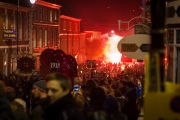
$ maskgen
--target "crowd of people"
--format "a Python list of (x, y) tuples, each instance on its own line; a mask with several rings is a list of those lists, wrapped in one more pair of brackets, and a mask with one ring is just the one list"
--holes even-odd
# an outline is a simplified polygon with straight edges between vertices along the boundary
[[(0, 120), (64, 120), (137, 120), (142, 106), (143, 88), (143, 75), (129, 74), (122, 72), (123, 73), (115, 78), (92, 79), (84, 82), (80, 77), (76, 77), (72, 80), (65, 76), (58, 73), (53, 73), (47, 76), (45, 80), (39, 79), (31, 81), (28, 77), (22, 80), (29, 85), (24, 85), (21, 78), (21, 82), (16, 86), (17, 82), (10, 82), (3, 80), (0, 83)], [(20, 79), (17, 80), (20, 81)]]

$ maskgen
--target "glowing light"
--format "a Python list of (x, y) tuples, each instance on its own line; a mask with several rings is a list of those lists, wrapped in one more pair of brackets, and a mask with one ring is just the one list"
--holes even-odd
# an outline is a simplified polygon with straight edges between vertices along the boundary
[(124, 70), (125, 68), (125, 66), (123, 64), (121, 67), (121, 70)]
[(106, 61), (108, 62), (115, 63), (119, 63), (121, 59), (122, 54), (118, 51), (118, 50), (117, 46), (118, 42), (123, 38), (117, 35), (115, 35), (113, 36), (108, 38), (108, 42), (107, 40), (105, 48), (104, 53), (106, 57)]
[(37, 0), (30, 0), (31, 4), (34, 4), (36, 1)]
[(78, 55), (75, 55), (75, 59), (77, 59)]
[(4, 66), (6, 66), (6, 60), (4, 63)]

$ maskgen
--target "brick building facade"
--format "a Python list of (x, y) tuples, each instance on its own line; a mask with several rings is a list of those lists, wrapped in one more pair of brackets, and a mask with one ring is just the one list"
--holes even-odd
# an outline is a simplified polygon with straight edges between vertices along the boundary
[[(31, 29), (32, 25), (30, 19), (31, 21), (31, 13), (32, 9), (20, 6), (19, 9), (18, 16), (17, 13), (17, 5), (10, 4), (8, 3), (0, 2), (0, 62), (0, 69), (1, 73), (7, 75), (11, 73), (16, 69), (17, 63), (16, 57), (17, 53), (17, 32), (16, 35), (14, 33), (14, 38), (5, 38), (5, 36), (4, 32), (7, 31), (11, 32), (13, 31), (17, 31), (18, 28), (18, 54), (30, 51), (29, 46), (30, 41), (31, 37), (30, 32), (31, 34)], [(18, 17), (18, 25), (17, 22), (17, 15)]]
[(83, 62), (86, 58), (85, 57), (86, 39), (86, 34), (80, 32), (80, 23), (81, 19), (79, 19), (63, 15), (61, 15), (60, 18), (60, 46), (59, 46), (61, 50), (62, 50), (67, 54), (69, 54), (75, 57), (78, 63), (79, 63)]
[(36, 71), (39, 71), (40, 67), (40, 56), (41, 52), (47, 48), (51, 48), (56, 49), (60, 45), (59, 36), (59, 20), (60, 10), (61, 6), (56, 4), (51, 3), (40, 0), (37, 0), (33, 7), (34, 11), (33, 12), (33, 17), (32, 21), (33, 25), (32, 32), (32, 38), (31, 47), (33, 55), (37, 56), (36, 57)]

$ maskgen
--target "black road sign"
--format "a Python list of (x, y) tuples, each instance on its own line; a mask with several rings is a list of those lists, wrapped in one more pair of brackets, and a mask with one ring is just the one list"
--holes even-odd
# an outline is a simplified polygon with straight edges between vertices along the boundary
[(138, 48), (143, 52), (149, 52), (150, 50), (150, 44), (143, 44)]

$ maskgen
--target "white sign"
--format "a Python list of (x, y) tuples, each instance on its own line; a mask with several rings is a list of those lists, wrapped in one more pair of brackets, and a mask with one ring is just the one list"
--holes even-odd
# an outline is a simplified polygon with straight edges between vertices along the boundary
[(145, 57), (149, 50), (150, 49), (151, 37), (150, 35), (142, 34), (136, 34), (134, 35), (128, 36), (120, 40), (117, 46), (120, 53), (130, 58), (138, 59), (141, 60), (145, 59)]

